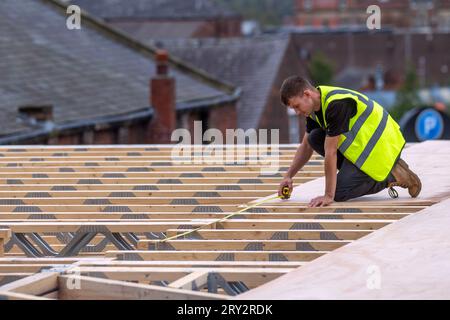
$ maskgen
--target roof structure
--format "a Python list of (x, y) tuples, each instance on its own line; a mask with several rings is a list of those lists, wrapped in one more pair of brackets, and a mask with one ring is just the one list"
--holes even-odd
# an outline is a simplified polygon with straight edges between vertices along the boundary
[[(155, 72), (154, 56), (157, 49), (132, 39), (84, 13), (81, 19), (81, 30), (70, 30), (66, 28), (66, 6), (56, 0), (26, 0), (20, 1), (6, 0), (0, 2), (2, 38), (0, 36), (0, 72), (5, 76), (0, 78), (0, 108), (2, 115), (0, 122), (0, 135), (11, 135), (35, 130), (35, 128), (17, 118), (17, 106), (42, 104), (53, 105), (54, 122), (56, 126), (81, 123), (88, 120), (128, 114), (144, 113), (148, 117), (151, 110), (149, 103), (149, 80)], [(177, 109), (208, 106), (223, 102), (236, 100), (238, 96), (237, 89), (177, 60), (171, 58), (171, 72), (176, 80), (176, 93)]]
[[(1, 147), (0, 154), (0, 241), (4, 243), (4, 257), (0, 259), (0, 297), (10, 299), (226, 299), (231, 297), (267, 299), (305, 297), (304, 293), (311, 293), (308, 297), (324, 297), (330, 287), (332, 293), (341, 294), (340, 289), (356, 288), (361, 272), (353, 273), (359, 262), (363, 266), (378, 255), (383, 268), (410, 268), (411, 264), (392, 265), (397, 261), (392, 255), (419, 257), (437, 241), (442, 243), (424, 257), (434, 255), (448, 242), (447, 219), (439, 204), (450, 196), (448, 171), (449, 142), (428, 142), (407, 147), (402, 155), (422, 178), (424, 185), (422, 196), (412, 200), (399, 189), (400, 199), (390, 200), (385, 193), (319, 208), (307, 208), (307, 201), (323, 189), (323, 159), (316, 154), (294, 180), (297, 186), (290, 200), (273, 200), (273, 192), (296, 151), (297, 145), (272, 146), (266, 150), (227, 146), (229, 153), (247, 160), (244, 164), (231, 160), (224, 163), (178, 163), (200, 155), (203, 149), (187, 149), (182, 157), (172, 157), (172, 146), (115, 146)], [(441, 288), (449, 282), (435, 283), (437, 276), (422, 277), (427, 270), (439, 272), (441, 280), (448, 277), (447, 268), (435, 269), (432, 259), (425, 258), (414, 271), (431, 293), (426, 296), (443, 297), (442, 292), (429, 287)], [(260, 170), (279, 155), (281, 172), (263, 176)], [(413, 234), (427, 242), (423, 246), (414, 241), (405, 241), (407, 225), (415, 228)], [(330, 280), (330, 266), (345, 277), (346, 287), (337, 276)], [(67, 288), (66, 278), (79, 281), (82, 289)], [(397, 279), (398, 287), (409, 286), (414, 290), (409, 277)], [(449, 264), (444, 250), (439, 253), (440, 263)], [(437, 151), (440, 157), (432, 166), (428, 165)], [(425, 223), (430, 209), (434, 211), (429, 222)], [(351, 263), (354, 267), (348, 269), (346, 263)]]
[(71, 3), (78, 5), (84, 10), (104, 19), (119, 18), (136, 18), (157, 20), (162, 19), (166, 20), (175, 19), (199, 19), (223, 17), (235, 17), (239, 15), (230, 8), (215, 0), (135, 0), (131, 1), (115, 0), (72, 0)]
[(185, 20), (175, 23), (168, 21), (148, 21), (144, 23), (120, 23), (116, 24), (110, 23), (110, 25), (114, 25), (115, 27), (119, 28), (134, 38), (145, 43), (149, 39), (159, 39), (163, 40), (185, 38), (195, 38), (196, 33), (204, 26), (204, 22), (200, 21), (183, 21)]
[(150, 43), (164, 48), (185, 61), (217, 77), (242, 88), (242, 95), (238, 107), (238, 127), (245, 129), (258, 128), (261, 115), (266, 107), (282, 63), (289, 45), (289, 36), (275, 38), (266, 36), (255, 38), (209, 39), (196, 39), (162, 40), (150, 41)]

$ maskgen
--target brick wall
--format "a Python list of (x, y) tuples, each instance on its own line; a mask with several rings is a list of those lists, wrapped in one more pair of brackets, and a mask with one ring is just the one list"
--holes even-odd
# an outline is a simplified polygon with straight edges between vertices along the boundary
[(236, 18), (231, 18), (227, 19), (220, 19), (208, 21), (204, 21), (200, 28), (196, 30), (196, 32), (191, 36), (194, 38), (213, 37), (220, 38), (233, 37), (237, 37), (241, 36), (241, 20)]
[[(436, 33), (431, 36), (424, 34), (416, 34), (410, 35), (379, 32), (377, 33), (362, 32), (360, 33), (329, 33), (293, 34), (292, 38), (297, 51), (306, 50), (310, 56), (319, 51), (325, 54), (333, 63), (336, 69), (336, 73), (341, 71), (345, 68), (352, 66), (374, 69), (377, 65), (381, 65), (384, 71), (393, 70), (401, 74), (405, 71), (407, 61), (411, 61), (418, 71), (422, 67), (425, 71), (424, 79), (427, 84), (437, 83), (443, 85), (448, 85), (450, 77), (448, 72), (442, 72), (450, 68), (450, 33)], [(305, 59), (301, 62), (306, 65), (309, 61)]]
[(296, 0), (295, 5), (296, 15), (295, 24), (302, 26), (325, 26), (334, 27), (351, 24), (365, 25), (369, 14), (366, 13), (366, 9), (371, 5), (378, 5), (382, 13), (382, 25), (396, 27), (404, 27), (417, 26), (424, 22), (427, 25), (434, 27), (439, 26), (438, 17), (444, 12), (449, 12), (450, 8), (450, 3), (448, 0), (440, 1), (432, 1), (433, 5), (429, 6), (425, 3), (414, 5), (408, 0), (385, 1), (367, 0), (349, 0), (345, 1), (331, 0), (317, 0), (313, 1), (303, 0)]

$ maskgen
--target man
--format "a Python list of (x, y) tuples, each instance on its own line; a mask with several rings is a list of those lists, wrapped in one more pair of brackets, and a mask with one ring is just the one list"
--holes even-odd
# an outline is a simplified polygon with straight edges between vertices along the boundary
[(285, 80), (280, 91), (282, 103), (295, 111), (297, 115), (302, 115), (306, 117), (306, 133), (297, 151), (292, 164), (280, 184), (278, 194), (281, 195), (281, 189), (287, 185), (292, 192), (292, 178), (309, 160), (314, 150), (324, 157), (325, 173), (325, 195), (311, 199), (309, 207), (326, 206), (335, 201), (344, 201), (365, 195), (376, 193), (388, 187), (392, 198), (399, 196), (393, 186), (407, 188), (411, 197), (417, 197), (421, 190), (421, 182), (419, 178), (400, 157), (401, 152), (405, 144), (405, 140), (398, 125), (378, 103), (355, 91), (342, 88), (327, 86), (314, 87), (305, 79), (299, 76), (292, 76)]

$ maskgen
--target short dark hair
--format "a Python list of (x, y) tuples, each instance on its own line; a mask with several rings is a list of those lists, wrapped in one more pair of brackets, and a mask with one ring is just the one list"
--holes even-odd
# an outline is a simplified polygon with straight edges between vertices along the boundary
[(308, 80), (300, 76), (292, 76), (286, 79), (285, 79), (281, 87), (280, 92), (281, 101), (283, 105), (288, 106), (289, 99), (298, 95), (302, 96), (305, 89), (312, 89), (314, 88)]

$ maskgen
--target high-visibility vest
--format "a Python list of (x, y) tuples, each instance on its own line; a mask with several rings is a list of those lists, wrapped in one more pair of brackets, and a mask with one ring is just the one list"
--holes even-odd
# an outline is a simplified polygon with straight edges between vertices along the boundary
[(337, 87), (325, 86), (319, 86), (321, 93), (321, 104), (324, 124), (314, 115), (314, 111), (310, 117), (326, 130), (327, 126), (325, 114), (329, 104), (333, 101), (347, 98), (351, 98), (356, 102), (357, 110), (356, 114), (350, 119), (348, 132), (344, 133), (339, 136), (338, 149), (346, 158), (364, 172), (375, 180), (380, 182), (385, 180), (388, 176), (397, 160), (405, 144), (405, 140), (396, 121), (388, 114), (388, 112), (375, 101), (362, 94), (352, 90)]

